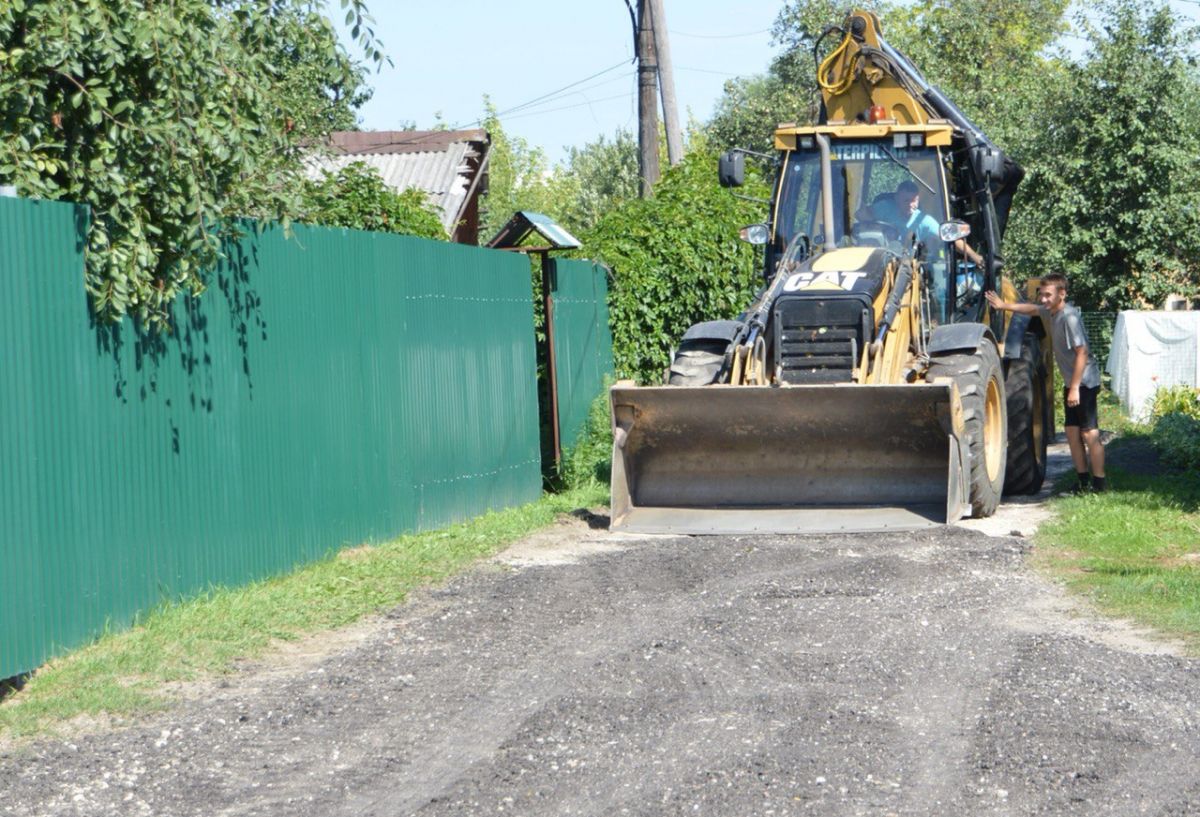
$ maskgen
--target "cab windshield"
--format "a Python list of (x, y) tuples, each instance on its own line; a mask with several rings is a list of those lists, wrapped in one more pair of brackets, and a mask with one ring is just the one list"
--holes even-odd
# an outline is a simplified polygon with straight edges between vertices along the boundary
[[(900, 241), (900, 230), (915, 231), (926, 216), (935, 226), (948, 218), (937, 148), (899, 146), (891, 136), (881, 139), (832, 141), (831, 154), (834, 242), (837, 246), (880, 246), (882, 242)], [(820, 152), (815, 148), (796, 151), (788, 155), (780, 190), (775, 223), (776, 236), (786, 245), (798, 234), (805, 234), (816, 244), (824, 243), (821, 200)]]
[[(938, 236), (938, 226), (948, 218), (940, 158), (937, 147), (908, 147), (906, 134), (880, 138), (852, 140), (831, 139), (831, 156), (834, 244), (839, 247), (858, 246), (885, 247), (899, 253), (911, 248), (912, 240), (924, 243), (926, 263), (935, 291), (945, 292), (947, 248)], [(797, 236), (804, 235), (815, 248), (825, 243), (821, 196), (820, 150), (815, 147), (788, 152), (780, 185), (774, 226), (776, 247), (789, 247)]]

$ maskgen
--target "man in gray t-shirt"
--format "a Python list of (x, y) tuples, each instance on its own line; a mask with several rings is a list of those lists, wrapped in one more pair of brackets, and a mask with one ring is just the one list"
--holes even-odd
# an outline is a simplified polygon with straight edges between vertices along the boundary
[(1100, 373), (1095, 358), (1090, 351), (1085, 330), (1078, 309), (1066, 303), (1056, 314), (1048, 308), (1039, 304), (1036, 309), (1045, 326), (1050, 328), (1053, 353), (1065, 383), (1073, 383), (1077, 359), (1077, 350), (1085, 350), (1083, 371), (1078, 382), (1080, 386), (1095, 389), (1100, 386)]
[(1064, 380), (1065, 430), (1078, 478), (1080, 492), (1090, 486), (1097, 491), (1106, 491), (1105, 458), (1097, 421), (1097, 397), (1101, 380), (1097, 363), (1089, 348), (1085, 330), (1077, 309), (1066, 302), (1067, 278), (1058, 272), (1043, 277), (1038, 293), (1039, 305), (1005, 302), (994, 292), (985, 293), (991, 307), (1041, 318), (1050, 335), (1055, 360)]

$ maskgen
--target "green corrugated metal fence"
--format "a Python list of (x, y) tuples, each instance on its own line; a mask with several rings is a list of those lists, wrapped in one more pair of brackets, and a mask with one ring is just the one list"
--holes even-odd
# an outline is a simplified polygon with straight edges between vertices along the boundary
[(292, 239), (273, 228), (235, 243), (200, 301), (177, 307), (175, 333), (158, 339), (138, 336), (127, 322), (108, 330), (92, 328), (83, 287), (79, 224), (85, 211), (72, 205), (0, 199), (0, 679), (29, 670), (59, 651), (83, 643), (108, 625), (119, 627), (161, 600), (276, 573), (348, 543), (380, 540), (538, 498), (541, 486), (535, 358), (528, 262), (521, 256), (398, 236), (298, 227)]
[(591, 403), (602, 390), (605, 378), (613, 374), (612, 340), (607, 307), (607, 270), (602, 266), (590, 261), (556, 259), (552, 281), (553, 290), (554, 338), (561, 447), (568, 451), (575, 443), (586, 422)]

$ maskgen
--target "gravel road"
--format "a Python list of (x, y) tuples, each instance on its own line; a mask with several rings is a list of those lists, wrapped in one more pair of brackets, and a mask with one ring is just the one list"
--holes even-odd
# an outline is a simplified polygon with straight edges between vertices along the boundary
[(1200, 662), (1087, 614), (1025, 567), (1025, 540), (957, 527), (872, 536), (683, 538), (620, 537), (573, 519), (384, 616), (246, 670), (146, 723), (0, 751), (0, 814), (41, 815), (792, 815), (1200, 815)]

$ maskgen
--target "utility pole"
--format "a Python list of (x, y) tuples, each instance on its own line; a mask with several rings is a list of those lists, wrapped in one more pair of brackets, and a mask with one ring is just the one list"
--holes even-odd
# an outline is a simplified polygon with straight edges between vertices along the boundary
[(683, 146), (679, 123), (669, 39), (663, 0), (650, 0), (655, 56), (658, 68), (658, 74), (667, 144), (668, 161), (672, 167), (682, 162)]
[(635, 45), (638, 62), (639, 168), (641, 183), (641, 198), (649, 198), (652, 194), (652, 187), (659, 179), (657, 107), (656, 101), (657, 79), (657, 69), (655, 58), (653, 21), (650, 9), (650, 0), (638, 0), (637, 28)]

